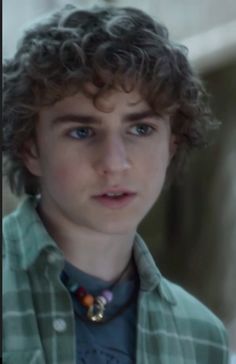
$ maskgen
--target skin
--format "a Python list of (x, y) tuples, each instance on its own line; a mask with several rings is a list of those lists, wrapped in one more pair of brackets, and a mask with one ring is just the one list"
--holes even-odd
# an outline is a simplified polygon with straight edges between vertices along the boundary
[[(41, 182), (41, 201), (39, 207), (39, 213), (47, 229), (62, 250), (67, 260), (85, 272), (108, 281), (116, 278), (126, 265), (131, 256), (134, 238), (137, 227), (159, 196), (164, 182), (167, 168), (175, 149), (175, 140), (171, 132), (169, 119), (153, 113), (146, 101), (142, 98), (137, 90), (127, 93), (120, 90), (112, 90), (100, 99), (95, 106), (91, 97), (82, 91), (73, 96), (67, 97), (53, 105), (40, 111), (36, 131), (36, 146), (32, 140), (26, 144), (24, 155), (25, 164), (31, 173), (39, 177)], [(130, 203), (121, 208), (111, 209), (96, 201), (93, 197), (111, 188), (124, 188), (136, 193)], [(136, 120), (130, 120), (130, 114), (136, 114)], [(150, 115), (142, 116), (143, 111)], [(88, 118), (82, 120), (81, 116)]]

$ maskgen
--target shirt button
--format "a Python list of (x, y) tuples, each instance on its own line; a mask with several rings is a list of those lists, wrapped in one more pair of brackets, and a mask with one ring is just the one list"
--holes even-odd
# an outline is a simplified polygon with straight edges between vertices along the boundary
[(60, 333), (65, 331), (67, 327), (66, 321), (63, 319), (62, 319), (58, 318), (60, 319), (55, 319), (53, 322), (53, 327), (56, 332), (60, 332)]
[(58, 258), (57, 259), (57, 254), (55, 253), (49, 253), (47, 257), (47, 259), (48, 263), (52, 263), (51, 264), (55, 263)]

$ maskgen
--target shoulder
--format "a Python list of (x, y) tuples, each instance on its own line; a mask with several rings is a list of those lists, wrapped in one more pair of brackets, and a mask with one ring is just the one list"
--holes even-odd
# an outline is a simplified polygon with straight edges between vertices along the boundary
[(52, 248), (55, 249), (57, 248), (56, 244), (50, 236), (44, 226), (36, 210), (36, 207), (38, 202), (37, 198), (28, 196), (21, 201), (17, 209), (3, 219), (3, 230), (4, 252), (5, 261), (8, 266), (14, 269), (27, 269), (34, 264), (36, 260), (44, 250)]
[(19, 218), (19, 213), (18, 208), (11, 213), (3, 218), (2, 224), (3, 228), (2, 230), (3, 238), (3, 259), (5, 268), (10, 268), (16, 265), (17, 267), (21, 265), (22, 255), (22, 245), (21, 247), (22, 234), (24, 226)]
[(21, 242), (22, 228), (21, 224), (19, 224), (17, 217), (17, 209), (10, 214), (3, 218), (3, 281), (3, 298), (8, 297), (9, 292), (12, 299), (12, 295), (17, 291), (17, 287), (22, 283), (22, 278), (25, 274), (22, 267), (23, 263), (23, 258)]
[(227, 356), (228, 346), (228, 337), (223, 323), (215, 314), (194, 296), (178, 285), (171, 282), (164, 278), (164, 283), (169, 292), (172, 296), (174, 303), (172, 306), (172, 310), (179, 333), (180, 332), (186, 337), (190, 335), (192, 339), (191, 340), (199, 347), (212, 347), (212, 349), (216, 349), (220, 352)]
[(193, 363), (208, 364), (206, 363), (223, 364), (228, 363), (228, 340), (225, 328), (219, 318), (197, 299), (179, 286), (161, 277), (160, 285), (151, 291), (141, 294), (141, 303), (138, 327), (141, 333), (146, 337), (146, 341), (150, 344), (150, 340), (160, 340), (165, 348), (168, 356), (176, 349), (179, 356), (185, 358)]
[(16, 214), (16, 210), (10, 214), (4, 217), (2, 221), (2, 225), (3, 227), (2, 231), (3, 237), (3, 256), (4, 260), (8, 260), (11, 256), (17, 255), (17, 254), (19, 250), (19, 246), (18, 241), (20, 238), (19, 230), (20, 226), (18, 226), (17, 221)]
[(176, 314), (180, 317), (184, 319), (185, 318), (202, 321), (202, 322), (212, 324), (220, 328), (224, 327), (222, 323), (218, 317), (199, 300), (180, 286), (164, 278), (164, 283), (172, 297), (174, 303), (173, 308)]

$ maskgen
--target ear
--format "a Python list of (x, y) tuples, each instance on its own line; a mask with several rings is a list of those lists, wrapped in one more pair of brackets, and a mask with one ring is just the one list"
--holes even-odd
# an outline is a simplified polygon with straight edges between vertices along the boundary
[(171, 134), (170, 139), (169, 152), (170, 150), (170, 162), (171, 160), (174, 156), (177, 150), (178, 146), (179, 142), (178, 144), (178, 139), (176, 135), (175, 134)]
[(40, 161), (39, 151), (35, 141), (32, 138), (24, 143), (21, 153), (21, 156), (24, 163), (29, 172), (35, 176), (41, 176), (41, 172)]

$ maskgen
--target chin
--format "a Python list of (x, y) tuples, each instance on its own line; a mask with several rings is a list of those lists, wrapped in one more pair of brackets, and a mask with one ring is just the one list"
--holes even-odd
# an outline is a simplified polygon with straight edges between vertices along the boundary
[(111, 223), (100, 225), (96, 230), (104, 234), (125, 235), (133, 233), (136, 231), (138, 225), (124, 223), (125, 224), (119, 223), (120, 224), (113, 222), (115, 223)]

